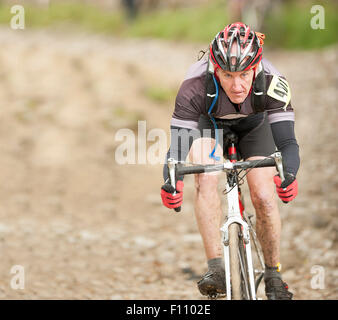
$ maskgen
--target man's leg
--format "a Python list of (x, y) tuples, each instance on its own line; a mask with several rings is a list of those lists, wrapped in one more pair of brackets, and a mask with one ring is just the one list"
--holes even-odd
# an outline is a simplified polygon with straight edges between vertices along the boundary
[[(275, 187), (273, 181), (273, 177), (276, 173), (275, 168), (257, 168), (251, 170), (247, 175), (247, 179), (250, 191), (251, 199), (256, 211), (256, 228), (257, 236), (261, 245), (264, 257), (266, 267), (264, 276), (265, 284), (265, 291), (268, 299), (276, 300), (285, 299), (287, 300), (292, 299), (293, 294), (289, 292), (286, 283), (282, 281), (280, 271), (278, 265), (280, 258), (281, 221), (275, 195)], [(251, 157), (249, 160), (258, 159), (262, 157)]]
[[(202, 238), (206, 256), (208, 261), (208, 271), (198, 283), (198, 288), (203, 295), (207, 295), (219, 293), (225, 293), (225, 282), (224, 265), (222, 257), (222, 252), (220, 226), (222, 214), (221, 207), (221, 203), (217, 188), (218, 186), (218, 177), (219, 173), (209, 173), (207, 174), (199, 174), (195, 175), (195, 198), (194, 202), (196, 219), (200, 233)], [(208, 157), (215, 144), (214, 139), (208, 138), (202, 138), (194, 141), (190, 151), (190, 161), (194, 163), (203, 164), (213, 164), (217, 161)], [(221, 162), (223, 153), (219, 145), (216, 149), (215, 155), (220, 157)]]
[[(218, 178), (219, 174), (214, 173), (195, 174), (195, 193), (194, 204), (196, 220), (203, 242), (207, 259), (217, 258), (222, 256), (221, 238), (220, 229), (221, 217), (222, 213), (221, 208), (221, 201), (217, 190), (218, 184)], [(209, 158), (209, 155), (215, 143), (214, 139), (208, 138), (202, 138), (194, 141), (190, 151), (190, 161), (194, 163), (205, 164), (213, 164), (217, 162), (213, 159)], [(219, 147), (217, 148), (216, 153), (222, 160), (222, 153)]]
[[(273, 177), (276, 173), (275, 168), (258, 168), (250, 170), (247, 175), (247, 180), (253, 205), (256, 211), (256, 232), (261, 245), (266, 265), (271, 266), (276, 266), (280, 260), (280, 245), (281, 225), (281, 221), (275, 195), (275, 188), (273, 180)], [(263, 157), (252, 157), (247, 160), (259, 159)]]

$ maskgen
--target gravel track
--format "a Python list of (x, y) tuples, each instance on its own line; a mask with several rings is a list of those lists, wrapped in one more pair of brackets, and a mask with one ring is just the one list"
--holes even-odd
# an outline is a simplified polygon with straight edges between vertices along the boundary
[[(162, 165), (118, 165), (115, 160), (115, 150), (121, 142), (116, 141), (115, 134), (121, 128), (137, 129), (137, 120), (146, 120), (147, 131), (156, 128), (163, 129), (167, 134), (174, 101), (158, 103), (146, 95), (148, 87), (177, 89), (189, 65), (195, 61), (199, 50), (207, 46), (164, 42), (156, 40), (129, 40), (61, 31), (11, 31), (0, 28), (0, 40), (2, 47), (0, 54), (0, 204), (0, 299), (204, 299), (198, 292), (195, 282), (206, 269), (204, 253), (193, 212), (193, 178), (186, 177), (183, 211), (175, 215), (161, 205), (159, 190), (162, 183)], [(299, 195), (293, 203), (286, 205), (280, 204), (283, 227), (281, 250), (284, 277), (296, 299), (337, 299), (337, 201), (338, 187), (336, 171), (338, 119), (335, 106), (337, 77), (336, 47), (319, 51), (266, 51), (266, 56), (288, 77), (293, 93), (293, 102), (296, 112), (296, 133), (300, 145), (302, 164), (298, 175)], [(11, 269), (15, 265), (22, 265), (25, 271), (25, 289), (13, 289)], [(325, 272), (324, 289), (314, 288), (316, 265), (321, 266)]]

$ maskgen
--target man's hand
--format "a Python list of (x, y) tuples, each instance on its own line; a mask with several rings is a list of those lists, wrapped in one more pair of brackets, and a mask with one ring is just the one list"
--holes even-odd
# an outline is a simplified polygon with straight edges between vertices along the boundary
[[(164, 184), (161, 188), (161, 196), (163, 204), (168, 208), (172, 209), (177, 208), (181, 206), (183, 201), (183, 189), (184, 185), (183, 181), (179, 180), (178, 180), (176, 184), (176, 190), (173, 187), (173, 186), (168, 183)], [(176, 191), (175, 195), (172, 194)]]
[(276, 189), (277, 193), (281, 200), (285, 203), (287, 203), (291, 201), (297, 196), (298, 192), (298, 183), (296, 179), (292, 174), (286, 173), (285, 174), (285, 179), (282, 184), (280, 177), (278, 175), (274, 176), (274, 182), (276, 185)]

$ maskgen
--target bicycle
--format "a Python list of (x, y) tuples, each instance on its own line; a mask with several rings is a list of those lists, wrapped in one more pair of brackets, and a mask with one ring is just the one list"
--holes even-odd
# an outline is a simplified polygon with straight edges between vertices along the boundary
[[(185, 161), (178, 161), (172, 158), (168, 159), (168, 166), (170, 183), (175, 189), (176, 183), (176, 177), (189, 174), (196, 174), (220, 171), (225, 171), (227, 176), (226, 187), (224, 192), (227, 196), (228, 208), (228, 213), (225, 221), (220, 229), (223, 234), (222, 240), (224, 251), (225, 274), (226, 286), (226, 296), (227, 300), (257, 300), (256, 294), (260, 283), (264, 275), (265, 266), (262, 251), (256, 237), (255, 229), (252, 220), (253, 215), (248, 214), (245, 210), (244, 196), (240, 188), (240, 182), (242, 182), (247, 172), (241, 178), (240, 173), (244, 170), (250, 170), (254, 168), (275, 166), (283, 182), (284, 178), (281, 153), (277, 152), (261, 160), (239, 161), (236, 147), (237, 137), (234, 133), (229, 133), (225, 136), (228, 142), (227, 151), (227, 158), (222, 164), (196, 165), (188, 166)], [(254, 245), (255, 251), (257, 255), (259, 266), (255, 268), (252, 256), (251, 241)], [(218, 298), (219, 294), (211, 294), (209, 298), (214, 299)], [(180, 208), (174, 209), (179, 212)]]

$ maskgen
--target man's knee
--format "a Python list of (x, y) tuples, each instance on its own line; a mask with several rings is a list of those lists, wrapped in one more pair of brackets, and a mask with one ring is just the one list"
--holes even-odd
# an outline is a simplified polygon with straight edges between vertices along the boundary
[[(266, 212), (273, 210), (277, 205), (275, 197), (275, 189), (273, 181), (273, 177), (275, 173), (274, 168), (258, 168), (248, 172), (247, 179), (249, 186), (252, 203), (256, 210)], [(259, 157), (253, 157), (248, 159), (251, 160), (259, 159)]]
[(218, 180), (218, 175), (212, 174), (198, 174), (196, 175), (195, 176), (195, 188), (197, 193), (201, 193), (204, 194), (212, 192), (217, 192)]
[(257, 210), (265, 212), (269, 212), (273, 210), (276, 206), (276, 201), (274, 195), (271, 191), (272, 190), (265, 190), (261, 188), (259, 188), (256, 190), (251, 191), (251, 197), (253, 205), (255, 208)]

